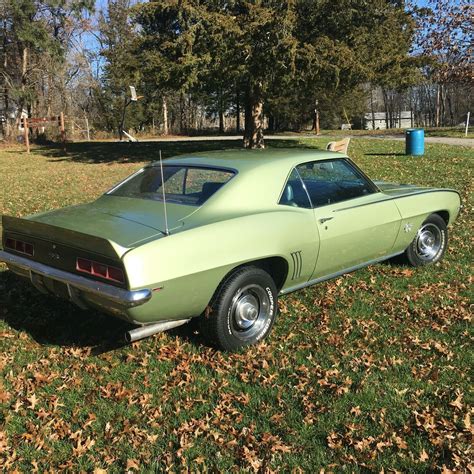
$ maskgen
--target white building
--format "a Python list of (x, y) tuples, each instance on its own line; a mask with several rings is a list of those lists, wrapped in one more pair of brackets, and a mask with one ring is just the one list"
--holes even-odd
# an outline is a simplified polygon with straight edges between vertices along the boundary
[[(368, 130), (379, 129), (385, 129), (390, 128), (390, 121), (388, 118), (388, 128), (387, 125), (387, 118), (385, 112), (375, 112), (372, 117), (372, 113), (366, 113), (364, 117), (364, 129)], [(392, 119), (392, 128), (399, 128), (403, 129), (410, 128), (414, 126), (413, 119), (413, 115), (412, 111), (401, 111), (400, 114), (394, 112)]]

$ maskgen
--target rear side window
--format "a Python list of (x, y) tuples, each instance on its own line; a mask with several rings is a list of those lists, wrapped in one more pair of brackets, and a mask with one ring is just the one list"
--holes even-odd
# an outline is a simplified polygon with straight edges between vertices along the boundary
[[(163, 170), (165, 195), (167, 202), (189, 205), (201, 205), (205, 202), (234, 176), (234, 172), (229, 170), (183, 166), (164, 165)], [(161, 175), (161, 170), (159, 166), (154, 166), (146, 168), (111, 191), (109, 195), (163, 201), (163, 185)]]
[(279, 204), (286, 205), (294, 207), (311, 208), (311, 203), (302, 181), (295, 168), (293, 170), (286, 183), (281, 196)]
[(352, 165), (346, 159), (338, 159), (334, 160), (316, 161), (298, 165), (296, 169), (302, 180), (311, 200), (313, 207), (317, 207), (335, 203), (367, 195), (376, 192), (374, 186)]

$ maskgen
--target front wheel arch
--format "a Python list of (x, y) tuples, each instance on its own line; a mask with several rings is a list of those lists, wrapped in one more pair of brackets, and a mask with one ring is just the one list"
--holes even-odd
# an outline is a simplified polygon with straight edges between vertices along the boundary
[(446, 225), (447, 226), (448, 226), (450, 219), (450, 215), (448, 211), (444, 210), (433, 212), (432, 215), (435, 214), (440, 216), (444, 221)]
[(436, 263), (442, 259), (447, 248), (448, 242), (448, 231), (445, 219), (437, 213), (431, 213), (425, 220), (417, 232), (416, 236), (404, 252), (403, 256), (407, 263), (416, 267)]

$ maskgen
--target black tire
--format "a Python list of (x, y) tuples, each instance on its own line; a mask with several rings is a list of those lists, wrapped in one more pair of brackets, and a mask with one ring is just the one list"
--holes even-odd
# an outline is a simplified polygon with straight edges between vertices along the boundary
[(424, 221), (410, 245), (406, 250), (404, 255), (409, 264), (415, 267), (422, 266), (435, 263), (442, 259), (447, 248), (448, 242), (448, 232), (445, 220), (437, 214), (432, 214)]
[(255, 344), (267, 337), (271, 330), (277, 314), (277, 302), (278, 292), (274, 282), (270, 275), (260, 268), (250, 266), (240, 268), (233, 273), (219, 286), (207, 312), (200, 317), (200, 327), (202, 335), (207, 339), (209, 343), (225, 351), (236, 351), (246, 346)]

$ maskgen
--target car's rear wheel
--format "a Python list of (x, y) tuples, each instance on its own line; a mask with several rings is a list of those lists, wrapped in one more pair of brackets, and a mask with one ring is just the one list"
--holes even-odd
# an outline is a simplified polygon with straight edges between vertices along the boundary
[(446, 250), (448, 242), (448, 233), (445, 221), (438, 214), (431, 214), (423, 223), (412, 242), (405, 252), (406, 258), (411, 265), (416, 266), (421, 266), (435, 263), (442, 258)]
[(277, 299), (278, 293), (274, 281), (268, 273), (258, 267), (243, 267), (231, 274), (221, 285), (213, 299), (207, 312), (201, 316), (200, 327), (203, 336), (212, 344), (226, 351), (235, 351), (243, 347), (257, 343), (267, 337), (274, 323), (277, 311)]

